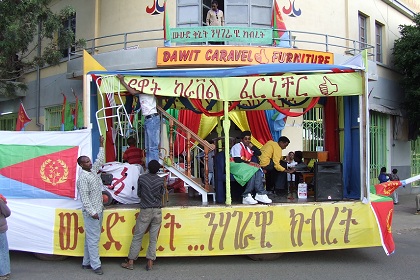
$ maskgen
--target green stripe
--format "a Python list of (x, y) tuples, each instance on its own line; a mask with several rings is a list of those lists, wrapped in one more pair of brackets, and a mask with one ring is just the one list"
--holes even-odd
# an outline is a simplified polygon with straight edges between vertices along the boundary
[(370, 197), (371, 201), (374, 202), (379, 202), (392, 201), (392, 198), (390, 197), (384, 196), (373, 194), (371, 192)]
[(38, 157), (46, 155), (57, 152), (66, 150), (75, 146), (42, 146), (20, 145), (8, 145), (0, 144), (0, 168), (2, 168), (18, 163), (22, 162)]

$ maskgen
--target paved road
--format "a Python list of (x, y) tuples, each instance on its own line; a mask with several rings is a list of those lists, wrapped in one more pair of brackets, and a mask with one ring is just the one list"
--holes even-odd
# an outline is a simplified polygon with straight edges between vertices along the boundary
[(396, 253), (387, 257), (381, 247), (341, 250), (294, 253), (288, 253), (273, 261), (253, 261), (244, 256), (177, 258), (160, 258), (152, 271), (144, 271), (145, 263), (143, 259), (137, 261), (135, 269), (131, 271), (120, 268), (121, 258), (102, 258), (104, 275), (100, 276), (94, 275), (92, 271), (80, 269), (81, 258), (70, 257), (64, 261), (56, 262), (47, 262), (36, 259), (32, 254), (21, 252), (12, 252), (11, 258), (12, 264), (12, 280), (27, 279), (39, 280), (65, 279), (140, 279), (144, 280), (153, 279), (175, 280), (202, 279), (236, 279), (240, 280), (253, 279), (297, 279), (302, 280), (345, 279), (367, 279), (371, 280), (416, 279), (420, 278), (419, 252), (420, 228), (420, 216), (412, 215), (415, 211), (414, 195), (400, 196), (400, 204), (396, 205), (393, 223), (394, 238), (396, 245)]

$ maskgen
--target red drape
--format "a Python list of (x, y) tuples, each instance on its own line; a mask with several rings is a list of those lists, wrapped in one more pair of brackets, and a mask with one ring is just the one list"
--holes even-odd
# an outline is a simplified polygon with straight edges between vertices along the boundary
[(340, 161), (339, 156), (339, 135), (338, 118), (336, 101), (335, 97), (326, 97), (326, 103), (324, 107), (325, 141), (325, 150), (328, 151), (328, 161), (332, 161), (336, 162)]
[(265, 113), (265, 111), (261, 110), (249, 110), (251, 111), (246, 111), (246, 114), (251, 132), (254, 138), (256, 138), (261, 144), (265, 144), (268, 140), (273, 140), (272, 137), (267, 121)]
[[(201, 115), (189, 110), (180, 110), (178, 117), (178, 120), (183, 124), (188, 127), (191, 131), (197, 134), (198, 132), (199, 127), (201, 119)], [(186, 133), (181, 130), (177, 129), (177, 137), (176, 137), (174, 145), (175, 151), (175, 156), (185, 151), (185, 143), (184, 138), (182, 138), (179, 134), (184, 135), (182, 136), (186, 137)]]
[[(114, 141), (113, 128), (113, 119), (115, 118), (106, 118), (105, 120), (107, 124), (108, 128), (104, 137), (106, 137), (106, 142), (105, 149), (106, 153), (105, 154), (106, 162), (111, 162), (116, 160), (116, 150)], [(112, 115), (112, 109), (106, 109), (105, 112), (106, 116), (108, 116)], [(110, 107), (108, 99), (105, 99), (106, 103), (105, 106)]]

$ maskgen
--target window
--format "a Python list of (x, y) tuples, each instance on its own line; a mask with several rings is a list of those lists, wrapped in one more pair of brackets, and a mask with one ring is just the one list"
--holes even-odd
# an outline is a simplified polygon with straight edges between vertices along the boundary
[[(411, 163), (411, 176), (418, 176), (416, 175), (420, 174), (420, 138), (418, 138), (414, 141), (411, 141), (411, 152), (412, 156)], [(413, 186), (419, 187), (420, 185), (420, 181), (416, 181), (411, 184), (412, 187), (415, 187)]]
[(15, 131), (16, 127), (17, 119), (17, 114), (15, 113), (13, 114), (9, 114), (1, 116), (0, 117), (0, 130), (9, 131)]
[(376, 47), (376, 61), (379, 62), (383, 62), (383, 25), (377, 22), (375, 24), (375, 29)]
[(68, 18), (63, 20), (62, 23), (62, 28), (59, 34), (59, 36), (63, 36), (63, 34), (65, 34), (69, 32), (71, 32), (74, 34), (72, 40), (71, 44), (62, 48), (61, 52), (64, 58), (69, 56), (69, 52), (75, 52), (75, 46), (74, 46), (76, 30), (76, 13)]
[(359, 46), (360, 50), (366, 49), (368, 40), (367, 39), (367, 17), (361, 14), (359, 14), (359, 40), (360, 44)]
[(303, 124), (303, 150), (308, 151), (324, 151), (324, 136), (323, 113), (323, 108), (314, 108), (303, 115), (303, 119), (304, 117)]
[[(45, 117), (44, 130), (47, 131), (59, 131), (61, 127), (62, 111), (62, 105), (58, 105), (51, 107), (45, 108)], [(70, 103), (70, 110), (73, 110), (75, 107), (75, 103)]]
[(370, 112), (370, 181), (372, 185), (378, 183), (377, 179), (381, 167), (387, 167), (387, 115), (371, 111)]

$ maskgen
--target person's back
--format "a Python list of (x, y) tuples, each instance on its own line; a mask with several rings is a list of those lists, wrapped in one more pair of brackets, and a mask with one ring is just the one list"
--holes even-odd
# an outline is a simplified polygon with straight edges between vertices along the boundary
[(380, 171), (380, 173), (378, 177), (379, 182), (382, 183), (389, 181), (389, 177), (387, 173), (386, 172), (386, 168), (384, 167), (382, 167)]
[(143, 165), (144, 163), (144, 151), (141, 149), (136, 147), (136, 141), (134, 137), (129, 137), (127, 141), (127, 143), (129, 146), (123, 155), (123, 162), (127, 162), (130, 164), (138, 164)]
[[(140, 199), (140, 209), (149, 208), (162, 208), (162, 197), (165, 191), (164, 186), (164, 179), (155, 173), (158, 171), (149, 172), (150, 172), (140, 176), (138, 180), (138, 196)], [(158, 161), (153, 161), (156, 162)]]

